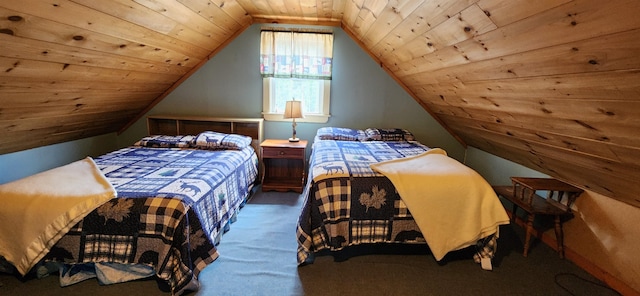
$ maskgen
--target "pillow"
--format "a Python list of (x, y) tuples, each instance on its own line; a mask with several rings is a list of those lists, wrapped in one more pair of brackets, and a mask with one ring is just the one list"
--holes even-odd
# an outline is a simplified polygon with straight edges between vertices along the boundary
[(368, 128), (365, 131), (366, 136), (368, 141), (413, 141), (416, 139), (412, 133), (405, 129), (394, 128), (390, 129)]
[(135, 143), (134, 142), (134, 146), (149, 147), (154, 147), (177, 148), (187, 148), (191, 147), (191, 145), (195, 138), (193, 135), (180, 136), (158, 135), (151, 136), (145, 137)]
[(202, 149), (225, 149), (240, 150), (245, 148), (251, 144), (252, 138), (247, 136), (235, 134), (229, 134), (210, 131), (206, 131), (199, 134), (196, 138), (194, 142), (194, 147)]
[(353, 141), (362, 141), (366, 140), (366, 136), (363, 130), (351, 129), (352, 128), (330, 127), (323, 127), (318, 130), (316, 136), (322, 140), (330, 140)]

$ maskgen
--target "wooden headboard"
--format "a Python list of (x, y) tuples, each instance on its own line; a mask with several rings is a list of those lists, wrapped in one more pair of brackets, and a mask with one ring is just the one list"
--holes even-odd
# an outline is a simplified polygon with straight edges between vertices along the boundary
[(204, 131), (214, 131), (224, 133), (231, 133), (249, 136), (253, 139), (252, 145), (260, 158), (260, 144), (264, 139), (263, 124), (264, 118), (231, 118), (209, 117), (174, 116), (168, 115), (153, 115), (147, 117), (148, 135), (196, 135)]

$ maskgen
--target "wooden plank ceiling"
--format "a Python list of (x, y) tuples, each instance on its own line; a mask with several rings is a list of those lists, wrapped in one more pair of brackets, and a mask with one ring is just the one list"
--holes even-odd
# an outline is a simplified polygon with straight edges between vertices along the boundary
[(358, 43), (432, 115), (462, 142), (566, 181), (636, 206), (640, 206), (640, 187), (634, 185), (640, 178), (640, 31), (640, 3), (636, 0), (412, 0), (401, 1), (373, 0), (21, 0), (0, 2), (0, 153), (7, 153), (121, 130), (155, 104), (252, 23), (289, 23), (339, 25)]

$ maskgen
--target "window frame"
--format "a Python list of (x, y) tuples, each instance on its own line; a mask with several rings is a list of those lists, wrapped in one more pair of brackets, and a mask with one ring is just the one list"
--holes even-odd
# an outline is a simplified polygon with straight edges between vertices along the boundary
[[(323, 87), (322, 96), (321, 113), (312, 113), (314, 114), (304, 113), (304, 118), (295, 119), (298, 122), (327, 123), (330, 116), (330, 97), (331, 80), (322, 80), (324, 85)], [(283, 119), (284, 110), (281, 112), (271, 112), (273, 103), (271, 96), (271, 77), (263, 77), (263, 110), (262, 114), (265, 120), (272, 121), (292, 121), (289, 119)], [(282, 79), (289, 79), (287, 78), (279, 78)]]
[[(281, 112), (271, 111), (276, 109), (271, 107), (275, 104), (275, 99), (271, 99), (275, 90), (272, 90), (272, 84), (271, 79), (309, 79), (294, 74), (291, 78), (284, 77), (277, 74), (265, 75), (262, 78), (263, 90), (263, 106), (262, 115), (265, 120), (270, 121), (292, 121), (289, 119), (284, 119), (284, 109)], [(331, 86), (331, 73), (330, 75), (320, 79), (312, 79), (322, 81), (323, 83), (319, 100), (320, 108), (319, 113), (303, 113), (304, 118), (296, 119), (297, 122), (303, 122), (324, 123), (328, 122), (330, 116)], [(333, 29), (303, 28), (278, 27), (263, 27), (261, 30), (261, 73), (262, 71), (262, 31), (294, 33), (305, 33), (334, 35)], [(303, 100), (303, 110), (305, 99), (294, 96), (296, 100)], [(331, 42), (331, 51), (333, 51), (334, 41), (332, 37)], [(325, 50), (328, 44), (324, 42)], [(317, 46), (323, 46), (321, 42)], [(332, 53), (330, 57), (332, 58)]]

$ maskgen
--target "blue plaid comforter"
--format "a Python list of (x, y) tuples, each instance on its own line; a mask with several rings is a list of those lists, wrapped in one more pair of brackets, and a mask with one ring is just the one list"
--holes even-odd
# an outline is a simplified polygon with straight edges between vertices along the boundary
[[(320, 140), (316, 139), (313, 146), (307, 182), (303, 193), (305, 200), (297, 226), (298, 252), (298, 264), (313, 263), (313, 254), (325, 250), (333, 252), (349, 247), (363, 244), (384, 243), (427, 244), (423, 236), (405, 204), (399, 196), (390, 180), (368, 167), (371, 163), (417, 155), (427, 151), (428, 147), (414, 141), (370, 141), (366, 142), (349, 141)], [(492, 257), (495, 250), (495, 236), (480, 241), (479, 253), (474, 258), (478, 262), (480, 257)]]
[(168, 283), (173, 293), (180, 294), (184, 289), (197, 287), (197, 275), (207, 265), (219, 257), (214, 245), (219, 235), (233, 218), (249, 194), (257, 176), (257, 156), (250, 146), (243, 150), (200, 150), (192, 149), (131, 147), (118, 150), (96, 158), (95, 162), (116, 189), (118, 197), (97, 208), (71, 229), (50, 251), (45, 260), (62, 261), (66, 263), (113, 262), (129, 264), (145, 264), (154, 267), (157, 276)]

